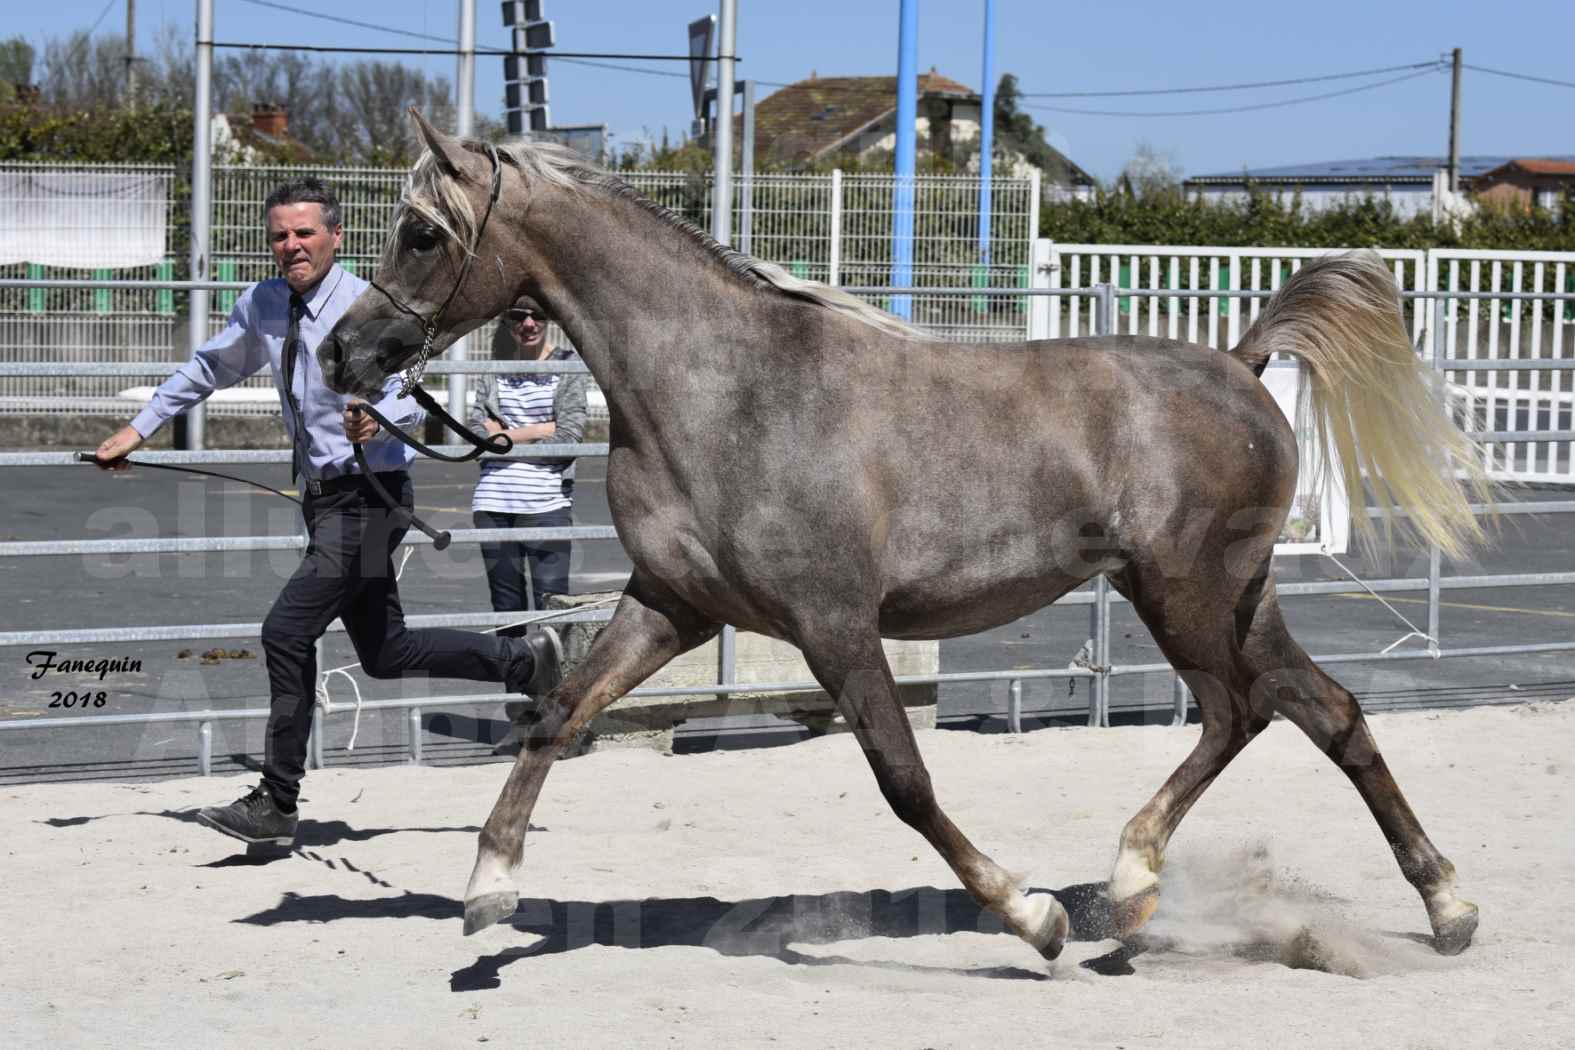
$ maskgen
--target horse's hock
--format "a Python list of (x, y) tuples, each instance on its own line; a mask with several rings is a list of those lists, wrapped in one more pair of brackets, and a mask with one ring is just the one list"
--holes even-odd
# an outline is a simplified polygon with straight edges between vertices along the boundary
[[(802, 724), (814, 734), (845, 731), (847, 727), (827, 694), (818, 689), (790, 692), (744, 692), (722, 695), (699, 693), (686, 696), (626, 696), (594, 719), (589, 732), (596, 746), (642, 746), (671, 751), (674, 727), (687, 720), (710, 717), (770, 714)], [(737, 631), (734, 653), (735, 679), (737, 684), (813, 682), (813, 678), (796, 646), (760, 635)], [(714, 640), (675, 659), (643, 683), (644, 687), (712, 686), (719, 681), (720, 639)], [(883, 647), (894, 676), (938, 674), (939, 642), (884, 640)], [(559, 625), (566, 675), (583, 660), (605, 622), (574, 622)], [(899, 685), (899, 697), (916, 729), (935, 726), (936, 683)], [(575, 609), (618, 597), (614, 592), (549, 597), (548, 609)]]

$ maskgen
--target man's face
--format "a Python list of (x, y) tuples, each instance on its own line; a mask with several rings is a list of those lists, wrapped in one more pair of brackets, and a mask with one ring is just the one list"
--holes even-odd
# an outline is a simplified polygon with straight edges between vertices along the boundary
[(324, 225), (321, 205), (314, 202), (278, 205), (268, 210), (267, 220), (269, 245), (279, 270), (293, 292), (302, 293), (319, 282), (331, 267), (342, 238), (342, 226), (329, 229)]

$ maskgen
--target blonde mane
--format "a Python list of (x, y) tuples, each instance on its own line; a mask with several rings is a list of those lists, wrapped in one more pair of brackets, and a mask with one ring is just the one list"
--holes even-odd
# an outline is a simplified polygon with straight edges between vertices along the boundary
[[(805, 301), (890, 334), (918, 340), (932, 340), (936, 337), (842, 290), (793, 276), (778, 266), (721, 245), (700, 228), (661, 205), (644, 197), (615, 175), (592, 164), (572, 150), (559, 144), (516, 141), (498, 146), (499, 160), (516, 168), (529, 183), (543, 182), (569, 189), (630, 201), (693, 240), (740, 282), (753, 287), (768, 287), (794, 299)], [(467, 196), (455, 180), (444, 171), (429, 151), (416, 162), (404, 187), (383, 250), (380, 266), (393, 266), (397, 252), (401, 225), (413, 216), (469, 250), (479, 220)], [(466, 140), (464, 147), (474, 152), (485, 152), (485, 144)]]

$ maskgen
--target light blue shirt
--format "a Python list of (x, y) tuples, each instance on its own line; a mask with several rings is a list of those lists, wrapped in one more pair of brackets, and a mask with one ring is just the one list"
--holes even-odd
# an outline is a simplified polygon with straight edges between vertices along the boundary
[[(194, 353), (193, 358), (161, 384), (148, 404), (130, 423), (145, 438), (170, 419), (220, 389), (230, 387), (268, 366), (279, 394), (284, 423), (292, 438), (297, 433), (293, 408), (284, 393), (283, 354), (289, 319), (290, 288), (282, 277), (255, 283), (238, 297), (225, 328)], [(305, 416), (308, 446), (301, 458), (306, 479), (327, 480), (358, 471), (352, 445), (344, 433), (343, 412), (353, 398), (329, 390), (316, 358), (316, 348), (368, 284), (335, 263), (321, 281), (305, 295), (306, 311), (298, 325), (304, 350), (295, 364), (294, 391)], [(381, 430), (362, 449), (373, 472), (406, 469), (416, 452)], [(385, 397), (377, 406), (382, 414), (408, 431), (423, 422), (426, 413), (411, 398), (397, 398), (398, 376), (387, 381)]]

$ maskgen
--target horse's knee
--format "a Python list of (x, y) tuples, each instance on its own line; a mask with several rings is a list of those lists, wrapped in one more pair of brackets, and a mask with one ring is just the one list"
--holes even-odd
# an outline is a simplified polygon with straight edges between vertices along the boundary
[(879, 786), (883, 796), (896, 816), (909, 826), (917, 826), (924, 822), (933, 811), (935, 804), (932, 784), (927, 770), (921, 765), (883, 765), (877, 771)]

